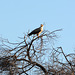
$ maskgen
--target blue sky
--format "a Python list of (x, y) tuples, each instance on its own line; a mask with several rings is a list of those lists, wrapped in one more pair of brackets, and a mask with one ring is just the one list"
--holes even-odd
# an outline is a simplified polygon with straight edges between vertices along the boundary
[(65, 52), (65, 53), (69, 53), (73, 51), (75, 48), (75, 0), (0, 0), (0, 37), (1, 37), (5, 38), (12, 42), (14, 42), (20, 39), (17, 38), (25, 35), (23, 33), (29, 32), (27, 31), (30, 30), (30, 31), (36, 28), (37, 27), (39, 27), (41, 23), (45, 23), (44, 29), (45, 29), (50, 31), (58, 29), (63, 28), (63, 31), (57, 33), (58, 36), (59, 34), (59, 37), (56, 42), (55, 41), (56, 46), (62, 46)]

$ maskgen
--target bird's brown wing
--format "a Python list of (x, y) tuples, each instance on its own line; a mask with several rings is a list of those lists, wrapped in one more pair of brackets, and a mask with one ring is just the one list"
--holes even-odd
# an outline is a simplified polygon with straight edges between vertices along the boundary
[(32, 31), (32, 32), (27, 35), (31, 36), (30, 35), (39, 33), (41, 30), (40, 28), (36, 28), (36, 29)]

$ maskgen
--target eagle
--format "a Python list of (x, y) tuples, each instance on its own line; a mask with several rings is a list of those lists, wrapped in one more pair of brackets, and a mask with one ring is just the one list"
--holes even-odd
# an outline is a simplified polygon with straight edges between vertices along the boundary
[(38, 38), (39, 36), (39, 34), (43, 31), (43, 27), (44, 25), (42, 23), (40, 27), (35, 29), (27, 35), (30, 36), (33, 34), (37, 34)]

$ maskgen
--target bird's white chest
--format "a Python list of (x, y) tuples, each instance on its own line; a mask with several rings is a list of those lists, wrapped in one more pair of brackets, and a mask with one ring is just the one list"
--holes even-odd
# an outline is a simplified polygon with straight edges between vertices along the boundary
[(43, 27), (41, 27), (41, 32), (40, 30), (39, 34), (43, 31)]
[(39, 34), (43, 31), (43, 27), (39, 28), (42, 30), (36, 35), (39, 36)]
[(43, 27), (41, 27), (41, 33), (43, 31)]

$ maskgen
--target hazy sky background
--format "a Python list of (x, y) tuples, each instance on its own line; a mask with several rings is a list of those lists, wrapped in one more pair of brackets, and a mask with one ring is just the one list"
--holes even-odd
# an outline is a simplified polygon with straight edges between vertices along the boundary
[(57, 33), (58, 36), (59, 34), (59, 37), (55, 43), (56, 46), (62, 46), (63, 50), (64, 48), (65, 53), (67, 53), (72, 52), (75, 48), (75, 0), (0, 0), (0, 37), (2, 37), (9, 40), (9, 41), (13, 42), (17, 41), (19, 36), (21, 37), (22, 36), (23, 38), (24, 34), (22, 34), (28, 32), (29, 29), (30, 31), (40, 26), (41, 23), (45, 23), (44, 29), (51, 31), (53, 30), (60, 29), (61, 29), (62, 27), (63, 31)]

